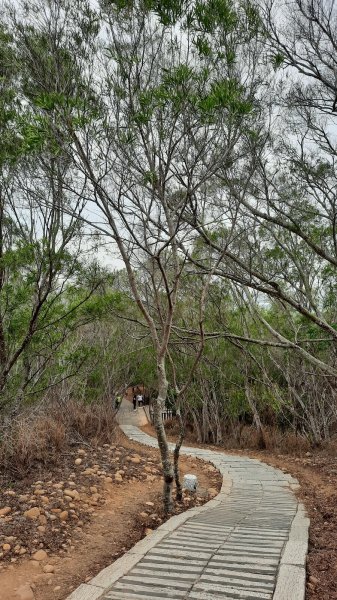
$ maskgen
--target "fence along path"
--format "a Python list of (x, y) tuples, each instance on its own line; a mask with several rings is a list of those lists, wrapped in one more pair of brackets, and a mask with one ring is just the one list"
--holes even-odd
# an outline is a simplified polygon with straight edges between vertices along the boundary
[[(290, 476), (257, 460), (198, 448), (183, 447), (181, 452), (186, 455), (200, 458), (213, 464), (223, 474), (224, 482), (220, 494), (202, 507), (192, 509), (167, 521), (152, 534), (140, 542), (123, 557), (105, 569), (87, 584), (81, 586), (70, 596), (68, 600), (154, 600), (158, 599), (185, 600), (230, 600), (234, 599), (255, 600), (305, 600), (305, 566), (308, 542), (308, 530), (309, 522), (302, 505), (298, 503), (293, 491), (298, 487), (297, 481)], [(137, 421), (143, 417), (132, 414), (124, 401), (119, 419), (121, 428), (131, 440), (156, 448), (156, 440), (137, 427)]]

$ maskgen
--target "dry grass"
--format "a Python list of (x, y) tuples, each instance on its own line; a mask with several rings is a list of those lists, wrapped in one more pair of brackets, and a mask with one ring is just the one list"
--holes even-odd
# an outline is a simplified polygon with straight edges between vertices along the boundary
[(73, 400), (64, 404), (46, 404), (26, 412), (17, 417), (0, 432), (0, 469), (17, 477), (24, 477), (34, 467), (39, 463), (45, 465), (54, 463), (58, 460), (61, 453), (74, 444), (85, 443), (96, 445), (110, 442), (114, 437), (116, 428), (115, 411), (111, 405), (106, 403), (100, 403), (88, 405)]
[[(305, 437), (289, 431), (283, 432), (275, 427), (266, 427), (264, 430), (264, 438), (266, 446), (266, 450), (273, 452), (281, 451), (285, 454), (294, 454), (298, 455), (308, 451), (310, 448), (310, 443)], [(245, 426), (241, 428), (239, 435), (230, 435), (224, 439), (224, 444), (226, 448), (235, 448), (256, 450), (261, 449), (261, 438), (255, 427), (251, 426)]]
[[(280, 452), (291, 455), (301, 455), (312, 449), (309, 440), (303, 436), (289, 431), (282, 431), (275, 427), (268, 426), (264, 428), (265, 450), (272, 452)], [(239, 424), (230, 431), (223, 430), (222, 441), (218, 446), (231, 450), (239, 449), (246, 450), (261, 450), (261, 438), (255, 426)], [(175, 440), (179, 433), (179, 426), (176, 419), (165, 421), (165, 428), (169, 436)], [(188, 426), (186, 431), (185, 442), (189, 441), (195, 444), (200, 442), (192, 426)], [(210, 438), (206, 443), (214, 443)]]

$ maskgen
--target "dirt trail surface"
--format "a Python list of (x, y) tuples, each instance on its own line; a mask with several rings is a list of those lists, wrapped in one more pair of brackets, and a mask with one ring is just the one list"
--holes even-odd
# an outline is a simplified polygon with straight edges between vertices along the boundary
[[(78, 447), (68, 454), (57, 467), (47, 470), (41, 468), (23, 481), (15, 482), (2, 478), (0, 496), (0, 600), (62, 600), (81, 583), (90, 579), (163, 522), (161, 495), (162, 488), (161, 469), (158, 450), (146, 448), (127, 439), (122, 433), (118, 433), (118, 438), (110, 445), (98, 448)], [(185, 493), (183, 502), (175, 506), (175, 513), (179, 513), (188, 507), (203, 503), (216, 494), (221, 484), (221, 478), (216, 470), (198, 459), (185, 458), (181, 462), (182, 474), (189, 472), (197, 474), (200, 486), (197, 499)]]

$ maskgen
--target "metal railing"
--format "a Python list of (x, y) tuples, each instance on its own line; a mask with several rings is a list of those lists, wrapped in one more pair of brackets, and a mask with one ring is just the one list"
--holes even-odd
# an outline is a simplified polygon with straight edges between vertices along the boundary
[[(171, 409), (164, 409), (161, 414), (163, 422), (164, 421), (174, 418), (173, 417), (173, 413)], [(149, 413), (151, 423), (153, 423), (153, 410), (151, 409), (150, 408)]]

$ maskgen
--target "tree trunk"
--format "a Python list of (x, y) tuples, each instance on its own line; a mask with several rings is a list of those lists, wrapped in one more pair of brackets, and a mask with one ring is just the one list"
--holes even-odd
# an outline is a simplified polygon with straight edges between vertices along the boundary
[(163, 358), (158, 363), (158, 395), (153, 404), (153, 411), (154, 425), (157, 435), (158, 444), (160, 452), (163, 470), (163, 475), (164, 483), (163, 494), (164, 510), (166, 514), (171, 513), (173, 504), (172, 501), (172, 492), (174, 477), (174, 473), (165, 430), (162, 418), (162, 410), (165, 405), (166, 398), (167, 396), (168, 384), (166, 376), (165, 359)]
[[(4, 387), (5, 383), (4, 379), (2, 374), (5, 369), (7, 358), (5, 335), (3, 321), (3, 317), (1, 307), (0, 310), (0, 390), (2, 391)], [(0, 258), (1, 262), (0, 267), (0, 292), (1, 294), (4, 285), (5, 279), (5, 269), (2, 263), (4, 248), (4, 202), (2, 198), (2, 194), (0, 192)]]
[(202, 442), (204, 443), (208, 443), (209, 441), (209, 424), (208, 403), (208, 393), (206, 392), (203, 399), (202, 410)]
[(180, 408), (178, 408), (176, 413), (179, 421), (179, 436), (175, 446), (174, 453), (174, 475), (176, 487), (176, 497), (177, 501), (182, 501), (182, 487), (179, 474), (179, 455), (180, 451), (185, 435), (185, 429), (183, 421), (181, 414)]
[(202, 443), (202, 434), (200, 426), (200, 419), (198, 419), (198, 415), (196, 413), (194, 409), (191, 409), (191, 413), (193, 421), (195, 432), (196, 430), (197, 441), (198, 443)]
[(215, 425), (215, 432), (214, 437), (215, 435), (215, 444), (217, 445), (221, 444), (222, 440), (222, 434), (221, 419), (219, 413), (219, 405), (216, 392), (214, 388), (214, 384), (212, 383), (211, 389), (212, 409), (213, 420)]
[(258, 446), (261, 450), (266, 448), (266, 442), (263, 425), (262, 424), (259, 413), (257, 409), (249, 383), (246, 378), (245, 389), (246, 397), (253, 414), (254, 420), (258, 433)]

